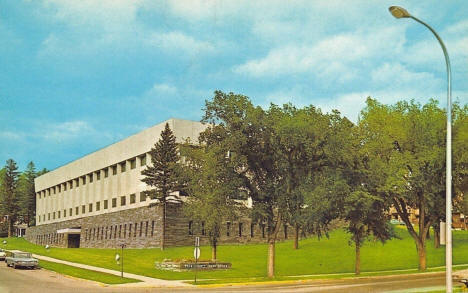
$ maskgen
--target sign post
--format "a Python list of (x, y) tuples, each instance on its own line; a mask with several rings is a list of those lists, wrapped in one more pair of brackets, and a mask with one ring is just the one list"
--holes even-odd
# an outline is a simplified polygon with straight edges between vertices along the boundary
[(195, 246), (194, 250), (195, 264), (195, 276), (194, 281), (196, 285), (197, 277), (198, 263), (198, 259), (200, 256), (200, 247), (199, 249), (200, 243), (200, 238), (199, 237), (195, 237)]

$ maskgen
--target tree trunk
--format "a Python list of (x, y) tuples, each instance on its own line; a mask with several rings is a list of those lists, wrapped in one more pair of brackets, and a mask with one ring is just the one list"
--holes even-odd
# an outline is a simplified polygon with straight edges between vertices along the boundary
[(426, 237), (426, 239), (430, 239), (429, 240), (431, 239), (430, 233), (430, 229), (428, 229)]
[(274, 240), (269, 240), (268, 247), (268, 278), (274, 278), (275, 262), (275, 240), (273, 239)]
[(438, 229), (434, 229), (434, 246), (435, 248), (439, 248), (440, 246), (440, 233)]
[(162, 225), (161, 242), (161, 250), (164, 250), (165, 245), (166, 225), (166, 203), (167, 202), (163, 201), (162, 212)]
[(355, 243), (355, 274), (358, 275), (360, 274), (360, 245), (359, 243)]
[(299, 226), (297, 223), (295, 226), (294, 244), (293, 248), (296, 250), (299, 248)]
[(417, 245), (417, 249), (419, 261), (419, 265), (418, 267), (420, 271), (425, 271), (427, 267), (426, 266), (426, 249), (424, 244), (418, 243)]
[(8, 237), (12, 237), (12, 223), (11, 218), (12, 217), (8, 216)]
[(212, 246), (212, 256), (211, 258), (213, 262), (216, 262), (217, 260), (217, 245), (215, 242)]

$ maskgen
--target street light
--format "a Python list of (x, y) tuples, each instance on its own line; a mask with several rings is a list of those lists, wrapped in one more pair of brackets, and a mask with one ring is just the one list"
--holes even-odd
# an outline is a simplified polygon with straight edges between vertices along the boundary
[(451, 118), (452, 114), (451, 89), (451, 71), (450, 62), (447, 50), (442, 40), (433, 28), (426, 23), (411, 15), (408, 11), (401, 7), (396, 6), (389, 7), (390, 13), (396, 18), (410, 18), (420, 23), (426, 27), (432, 32), (439, 42), (444, 54), (446, 63), (447, 77), (447, 125), (446, 148), (446, 292), (452, 292), (452, 233), (451, 229), (452, 223), (452, 194), (451, 190), (452, 176), (451, 172), (452, 166), (452, 159), (451, 152), (452, 148), (451, 143)]

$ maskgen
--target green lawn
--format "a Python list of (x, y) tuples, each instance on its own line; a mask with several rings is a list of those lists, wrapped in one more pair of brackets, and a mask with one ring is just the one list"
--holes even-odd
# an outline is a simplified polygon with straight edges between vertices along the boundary
[[(352, 273), (354, 269), (354, 248), (348, 245), (349, 235), (342, 230), (337, 230), (330, 233), (330, 239), (323, 238), (319, 241), (315, 238), (306, 239), (301, 241), (299, 250), (292, 250), (292, 241), (277, 242), (276, 274), (279, 278), (290, 276), (341, 273)], [(367, 242), (361, 252), (361, 272), (412, 269), (417, 269), (418, 261), (414, 242), (404, 228), (397, 227), (397, 232), (402, 239), (395, 239), (383, 245), (378, 242)], [(267, 246), (263, 244), (252, 244), (248, 245), (228, 245), (220, 246), (218, 252), (219, 261), (232, 262), (232, 269), (223, 271), (198, 272), (198, 279), (232, 279), (261, 278), (266, 276), (266, 266)], [(188, 280), (193, 279), (194, 272), (172, 272), (155, 269), (154, 262), (166, 259), (188, 259), (193, 258), (193, 247), (167, 248), (163, 253), (160, 249), (124, 249), (124, 271), (159, 278), (173, 280)], [(85, 248), (75, 249), (51, 248), (47, 251), (44, 247), (34, 245), (22, 239), (14, 238), (8, 240), (7, 249), (18, 249), (65, 260), (118, 270), (120, 269), (115, 260), (115, 254), (121, 251), (116, 249), (89, 249)], [(462, 231), (453, 231), (453, 264), (468, 264), (468, 232)], [(431, 239), (427, 243), (427, 261), (428, 267), (444, 266), (445, 254), (444, 248), (434, 249)], [(201, 258), (206, 259), (211, 256), (210, 247), (201, 247)]]
[(45, 269), (57, 272), (62, 274), (79, 278), (84, 279), (95, 281), (107, 284), (118, 284), (139, 282), (141, 281), (133, 279), (127, 278), (122, 278), (118, 276), (110, 274), (94, 271), (79, 268), (62, 264), (41, 260), (40, 261), (40, 266)]

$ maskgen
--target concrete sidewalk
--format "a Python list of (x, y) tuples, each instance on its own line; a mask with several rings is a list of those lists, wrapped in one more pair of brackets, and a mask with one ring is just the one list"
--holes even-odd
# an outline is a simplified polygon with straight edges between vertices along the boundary
[[(126, 278), (130, 278), (142, 281), (141, 283), (131, 283), (115, 285), (115, 286), (119, 286), (144, 287), (192, 287), (193, 285), (188, 284), (181, 281), (165, 280), (153, 278), (145, 276), (128, 273), (124, 271), (123, 276)], [(38, 259), (67, 265), (89, 270), (101, 272), (110, 274), (118, 276), (121, 276), (121, 272), (119, 271), (98, 267), (82, 264), (66, 261), (45, 256), (33, 254), (33, 258), (34, 257)]]

